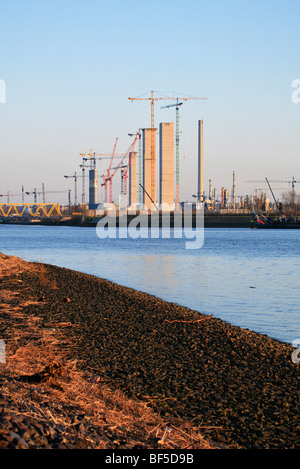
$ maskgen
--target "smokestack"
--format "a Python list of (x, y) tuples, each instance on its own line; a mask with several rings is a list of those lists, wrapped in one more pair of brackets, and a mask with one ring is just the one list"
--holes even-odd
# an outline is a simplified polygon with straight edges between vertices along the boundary
[(225, 204), (225, 191), (224, 187), (222, 187), (221, 192), (221, 201), (223, 208)]
[(213, 180), (209, 179), (209, 200), (212, 200), (212, 181)]
[(204, 191), (203, 180), (203, 120), (199, 120), (198, 123), (198, 183), (197, 198), (197, 202), (203, 202)]
[(233, 170), (233, 180), (232, 197), (232, 201), (233, 209), (237, 208), (236, 207), (236, 198), (235, 181), (235, 173)]

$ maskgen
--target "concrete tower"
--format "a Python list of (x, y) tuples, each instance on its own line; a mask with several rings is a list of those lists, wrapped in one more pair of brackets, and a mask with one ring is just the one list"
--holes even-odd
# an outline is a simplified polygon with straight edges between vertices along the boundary
[(97, 169), (92, 169), (90, 170), (89, 171), (89, 209), (96, 209), (97, 207), (98, 186), (98, 184)]
[(130, 152), (129, 156), (130, 160), (129, 173), (129, 200), (128, 202), (129, 206), (136, 204), (137, 200), (137, 152)]
[[(156, 204), (156, 129), (147, 128), (143, 130), (143, 147), (142, 151), (143, 167), (143, 186), (147, 194), (144, 191), (143, 196), (143, 204), (145, 204), (147, 208), (151, 208), (152, 201)], [(154, 133), (154, 153), (152, 161), (151, 154), (151, 143), (152, 129)]]
[(166, 203), (170, 205), (174, 204), (174, 134), (174, 123), (160, 123), (159, 150), (159, 163), (160, 161), (159, 170), (159, 204)]

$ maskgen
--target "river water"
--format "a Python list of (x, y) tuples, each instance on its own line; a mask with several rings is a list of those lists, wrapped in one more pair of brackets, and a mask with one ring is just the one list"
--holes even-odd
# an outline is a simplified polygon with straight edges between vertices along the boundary
[(186, 242), (184, 238), (153, 238), (149, 237), (134, 239), (131, 236), (99, 239), (95, 228), (44, 226), (0, 225), (0, 251), (6, 254), (15, 255), (29, 261), (35, 261), (52, 264), (95, 275), (134, 289), (149, 293), (165, 300), (183, 305), (206, 314), (212, 314), (232, 324), (258, 332), (287, 343), (291, 343), (300, 339), (299, 309), (300, 305), (300, 230), (286, 230), (224, 229), (204, 229), (204, 243), (201, 249), (186, 249)]

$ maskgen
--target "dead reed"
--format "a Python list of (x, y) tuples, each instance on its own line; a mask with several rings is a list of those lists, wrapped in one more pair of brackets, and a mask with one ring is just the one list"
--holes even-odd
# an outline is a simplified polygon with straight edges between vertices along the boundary
[[(83, 414), (93, 432), (84, 431), (81, 435), (83, 445), (103, 449), (114, 447), (172, 448), (177, 449), (214, 449), (218, 447), (205, 440), (199, 429), (193, 422), (183, 423), (160, 416), (144, 402), (128, 399), (121, 390), (115, 389), (104, 377), (93, 374), (91, 370), (80, 370), (75, 360), (66, 359), (65, 351), (73, 347), (65, 332), (71, 323), (45, 325), (39, 316), (28, 313), (28, 306), (38, 302), (29, 296), (21, 301), (16, 301), (19, 294), (15, 284), (26, 282), (21, 277), (21, 273), (29, 270), (39, 277), (42, 283), (47, 284), (48, 280), (44, 266), (27, 263), (17, 258), (0, 254), (0, 278), (3, 287), (0, 291), (0, 317), (5, 330), (5, 339), (7, 347), (6, 364), (0, 364), (1, 373), (5, 377), (1, 387), (1, 394), (9, 399), (15, 413), (22, 417), (29, 417), (45, 424), (49, 422), (68, 439), (69, 430), (75, 431), (70, 414)], [(27, 287), (23, 284), (23, 298)]]

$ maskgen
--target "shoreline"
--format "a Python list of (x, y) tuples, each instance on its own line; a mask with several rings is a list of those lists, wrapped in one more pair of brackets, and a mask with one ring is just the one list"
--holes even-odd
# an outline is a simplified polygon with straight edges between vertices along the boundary
[[(22, 225), (65, 226), (91, 227), (95, 228), (101, 217), (87, 217), (84, 220), (80, 214), (75, 216), (65, 217), (61, 219), (47, 219), (28, 221), (24, 220), (16, 220), (2, 219), (1, 225)], [(204, 228), (251, 228), (250, 214), (244, 215), (233, 215), (229, 214), (221, 215), (214, 215), (204, 214)], [(153, 226), (153, 223), (158, 223), (158, 226), (162, 227), (162, 215), (160, 214), (158, 222), (151, 221), (151, 216), (143, 215), (145, 222), (147, 221), (147, 226)], [(122, 217), (116, 216), (116, 227), (125, 226)], [(135, 219), (137, 215), (127, 215), (127, 225)], [(174, 214), (171, 213), (170, 218), (170, 228), (173, 228), (174, 222)], [(192, 217), (192, 227), (196, 227), (196, 220), (194, 214)]]
[[(205, 216), (203, 225), (198, 223), (194, 217), (191, 221), (191, 229), (199, 228), (210, 229), (246, 229), (291, 230), (300, 229), (300, 222), (294, 223), (256, 223), (244, 216), (233, 216), (228, 215), (224, 216)], [(105, 217), (83, 219), (82, 217), (70, 217), (59, 219), (18, 219), (0, 219), (0, 225), (43, 226), (51, 226), (55, 227), (59, 226), (71, 227), (96, 228), (98, 223), (102, 221)], [(112, 223), (116, 228), (123, 227), (121, 228), (129, 227), (132, 222), (135, 229), (137, 224), (134, 222), (135, 216), (128, 216), (126, 220), (121, 217), (116, 217), (115, 221), (111, 222), (106, 221), (106, 224)], [(148, 228), (161, 228), (166, 227), (166, 222), (163, 222), (161, 216), (157, 223), (153, 223), (150, 216), (144, 219), (144, 226)], [(169, 229), (174, 229), (174, 221), (171, 216)], [(183, 221), (182, 229), (187, 227)]]
[[(19, 270), (11, 275), (4, 276), (1, 283), (1, 293), (11, 291), (5, 304), (20, 308), (22, 317), (30, 318), (35, 326), (35, 335), (29, 332), (24, 344), (20, 338), (20, 319), (14, 320), (5, 309), (2, 322), (1, 338), (7, 341), (7, 363), (0, 366), (7, 370), (7, 384), (18, 386), (13, 378), (13, 370), (17, 369), (22, 349), (30, 348), (38, 335), (51, 338), (55, 344), (55, 354), (67, 363), (76, 362), (76, 373), (87, 373), (97, 377), (97, 388), (108, 384), (116, 392), (123, 393), (126, 399), (140, 402), (171, 427), (192, 423), (194, 443), (196, 436), (209, 447), (230, 447), (252, 449), (278, 449), (297, 448), (297, 419), (299, 415), (297, 382), (299, 365), (292, 362), (291, 355), (294, 349), (290, 345), (257, 333), (231, 325), (219, 319), (205, 315), (173, 303), (169, 303), (146, 293), (139, 292), (90, 275), (50, 265), (19, 261)], [(145, 439), (146, 430), (141, 447), (163, 447), (149, 439)], [(1, 255), (0, 259), (4, 265), (13, 257)], [(172, 441), (169, 435), (164, 442)], [(48, 362), (44, 356), (44, 366)]]

